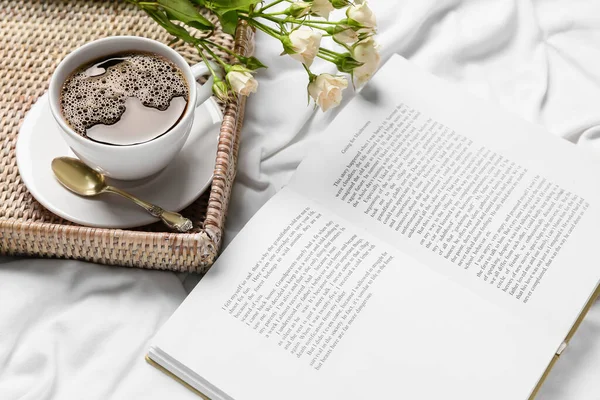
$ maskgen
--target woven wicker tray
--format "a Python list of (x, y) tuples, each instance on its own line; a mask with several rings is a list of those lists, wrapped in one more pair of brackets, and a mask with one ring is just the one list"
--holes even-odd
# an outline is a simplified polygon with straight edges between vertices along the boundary
[[(229, 198), (235, 174), (240, 131), (244, 114), (245, 98), (240, 97), (226, 104), (221, 104), (224, 113), (215, 160), (213, 183), (208, 191), (181, 213), (193, 220), (196, 230), (186, 234), (166, 232), (161, 224), (155, 224), (133, 230), (103, 229), (78, 226), (51, 213), (38, 203), (27, 190), (18, 173), (15, 156), (16, 138), (24, 116), (31, 106), (46, 90), (51, 75), (58, 62), (72, 50), (91, 40), (111, 35), (139, 35), (168, 43), (172, 38), (145, 14), (133, 6), (122, 1), (88, 1), (0, 0), (0, 131), (1, 152), (0, 159), (0, 254), (79, 259), (106, 264), (203, 273), (212, 265), (220, 248)], [(243, 24), (238, 27), (235, 39), (222, 32), (215, 17), (205, 14), (216, 26), (216, 41), (247, 56), (253, 52), (253, 31)], [(182, 43), (175, 43), (171, 45), (191, 63), (199, 62), (199, 58), (194, 49)], [(219, 53), (223, 58), (228, 59), (227, 54)]]

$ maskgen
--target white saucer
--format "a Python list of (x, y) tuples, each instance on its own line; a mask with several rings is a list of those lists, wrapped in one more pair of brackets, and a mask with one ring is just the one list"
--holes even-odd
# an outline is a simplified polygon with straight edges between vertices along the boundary
[[(129, 228), (146, 225), (157, 220), (142, 209), (117, 195), (105, 194), (92, 198), (81, 197), (65, 189), (54, 177), (51, 167), (51, 160), (60, 156), (75, 156), (61, 137), (56, 124), (50, 112), (46, 93), (32, 107), (25, 117), (17, 139), (16, 154), (18, 169), (23, 181), (35, 199), (54, 214), (81, 225), (106, 228)], [(176, 159), (165, 169), (153, 177), (134, 182), (116, 181), (109, 182), (147, 201), (172, 211), (179, 211), (189, 205), (211, 184), (222, 114), (217, 104), (212, 98), (196, 109), (194, 122), (190, 136)]]

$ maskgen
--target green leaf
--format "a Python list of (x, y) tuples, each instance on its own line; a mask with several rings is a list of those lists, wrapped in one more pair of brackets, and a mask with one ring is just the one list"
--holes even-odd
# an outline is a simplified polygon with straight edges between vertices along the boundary
[(247, 68), (251, 70), (255, 70), (261, 68), (268, 68), (267, 66), (263, 64), (260, 60), (254, 57), (244, 57), (241, 61), (244, 63)]
[(249, 11), (251, 5), (255, 4), (259, 2), (259, 0), (213, 0), (206, 2), (205, 6), (220, 15), (232, 10)]
[(194, 37), (184, 28), (171, 22), (166, 15), (162, 12), (155, 9), (145, 8), (143, 9), (147, 14), (172, 35), (181, 39), (186, 42), (194, 44), (197, 43), (198, 39)]
[(188, 0), (157, 0), (158, 3), (165, 12), (168, 19), (180, 21), (189, 26), (201, 30), (211, 30), (214, 28), (212, 23), (200, 14), (197, 8)]
[(231, 10), (219, 15), (219, 19), (221, 23), (224, 32), (234, 36), (236, 29), (238, 21), (238, 14), (236, 10)]

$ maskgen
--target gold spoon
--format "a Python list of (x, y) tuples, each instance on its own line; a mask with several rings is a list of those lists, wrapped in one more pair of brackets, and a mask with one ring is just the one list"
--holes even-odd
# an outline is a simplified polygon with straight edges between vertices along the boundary
[(114, 193), (126, 198), (143, 208), (153, 216), (161, 219), (169, 228), (174, 229), (180, 232), (186, 232), (192, 229), (193, 225), (191, 221), (178, 213), (163, 210), (162, 208), (139, 199), (128, 193), (122, 190), (107, 184), (104, 176), (77, 159), (68, 157), (59, 157), (52, 160), (52, 169), (57, 179), (64, 187), (77, 194), (86, 197), (95, 196), (104, 193)]

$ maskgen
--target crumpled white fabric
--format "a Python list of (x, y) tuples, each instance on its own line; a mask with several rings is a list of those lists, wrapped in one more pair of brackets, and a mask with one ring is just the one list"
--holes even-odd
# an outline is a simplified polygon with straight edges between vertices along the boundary
[[(73, 261), (4, 259), (0, 267), (0, 399), (197, 399), (193, 394), (149, 366), (143, 360), (147, 341), (179, 304), (195, 283), (194, 277), (182, 278), (184, 286), (175, 274), (100, 266)], [(383, 60), (396, 52), (461, 88), (546, 127), (549, 132), (580, 145), (600, 148), (600, 2), (596, 0), (370, 0), (378, 18)], [(271, 39), (259, 34), (257, 40), (257, 56), (271, 67), (258, 74), (260, 89), (248, 102), (239, 161), (239, 170), (230, 205), (226, 234), (227, 244), (258, 209), (289, 180), (300, 160), (311, 151), (323, 130), (349, 100), (350, 89), (340, 109), (324, 114), (306, 106), (306, 77), (299, 64), (288, 57), (279, 57), (280, 50)], [(543, 400), (598, 400), (600, 394), (600, 304), (596, 304), (551, 374), (538, 397)], [(315, 70), (332, 72), (328, 66), (315, 62)], [(202, 346), (189, 337), (190, 347)], [(436, 93), (422, 93), (433, 98)]]

